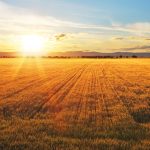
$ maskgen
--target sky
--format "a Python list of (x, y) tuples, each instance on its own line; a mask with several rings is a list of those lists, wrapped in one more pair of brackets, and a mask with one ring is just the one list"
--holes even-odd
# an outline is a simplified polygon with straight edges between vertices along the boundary
[(45, 51), (50, 51), (54, 52), (58, 51), (86, 51), (109, 52), (116, 52), (120, 51), (127, 52), (150, 52), (150, 6), (150, 0), (0, 0), (0, 52), (21, 51), (21, 37), (25, 35), (39, 35), (45, 38)]

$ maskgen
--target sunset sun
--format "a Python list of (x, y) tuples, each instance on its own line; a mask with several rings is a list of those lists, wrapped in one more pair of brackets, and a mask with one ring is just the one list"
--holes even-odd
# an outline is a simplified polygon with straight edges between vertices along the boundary
[(26, 36), (22, 36), (21, 41), (21, 48), (22, 46), (21, 50), (22, 54), (26, 56), (41, 56), (43, 54), (44, 42), (45, 42), (43, 37), (42, 37), (38, 35), (24, 35)]

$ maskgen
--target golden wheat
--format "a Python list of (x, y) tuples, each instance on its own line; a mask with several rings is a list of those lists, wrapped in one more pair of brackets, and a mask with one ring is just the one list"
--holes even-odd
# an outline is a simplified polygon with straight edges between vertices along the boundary
[[(150, 138), (150, 59), (57, 59), (22, 58), (14, 59), (0, 59), (0, 71), (1, 75), (0, 80), (0, 116), (2, 124), (0, 126), (0, 148), (6, 147), (19, 149), (23, 144), (27, 149), (31, 149), (29, 141), (32, 140), (34, 144), (32, 148), (36, 145), (36, 141), (40, 138), (45, 138), (38, 145), (42, 144), (44, 148), (49, 148), (51, 143), (51, 149), (59, 148), (64, 149), (83, 149), (100, 148), (105, 149), (112, 147), (112, 149), (124, 149), (128, 148), (137, 149), (148, 149), (150, 145), (149, 136)], [(37, 129), (33, 130), (33, 125)], [(11, 136), (15, 134), (14, 138)]]

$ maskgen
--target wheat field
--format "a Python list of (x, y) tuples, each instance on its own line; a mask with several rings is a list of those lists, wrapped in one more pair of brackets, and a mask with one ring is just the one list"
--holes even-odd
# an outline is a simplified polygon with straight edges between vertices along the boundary
[(23, 58), (11, 58), (9, 59), (0, 59), (0, 149), (64, 149), (115, 149), (134, 149), (132, 150), (141, 149), (146, 150), (150, 149), (150, 59), (69, 59)]

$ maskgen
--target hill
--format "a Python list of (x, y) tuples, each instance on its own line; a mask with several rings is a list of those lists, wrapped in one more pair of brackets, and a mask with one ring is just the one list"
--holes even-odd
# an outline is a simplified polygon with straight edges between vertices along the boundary
[[(120, 57), (118, 56), (126, 57), (126, 56), (130, 57), (135, 56), (140, 57), (144, 57), (148, 58), (150, 57), (150, 53), (146, 52), (148, 53), (144, 52), (146, 53), (140, 53), (124, 52), (120, 52), (108, 53), (94, 52), (90, 51), (92, 52), (88, 51), (89, 52), (85, 51), (70, 51), (66, 52), (52, 52), (47, 55), (48, 56), (56, 57), (54, 56), (62, 57), (60, 56), (65, 57), (84, 57), (82, 56), (87, 57), (97, 57), (95, 56), (103, 57), (107, 56), (114, 57)], [(18, 53), (14, 52), (0, 52), (0, 57), (14, 57), (21, 56)]]

